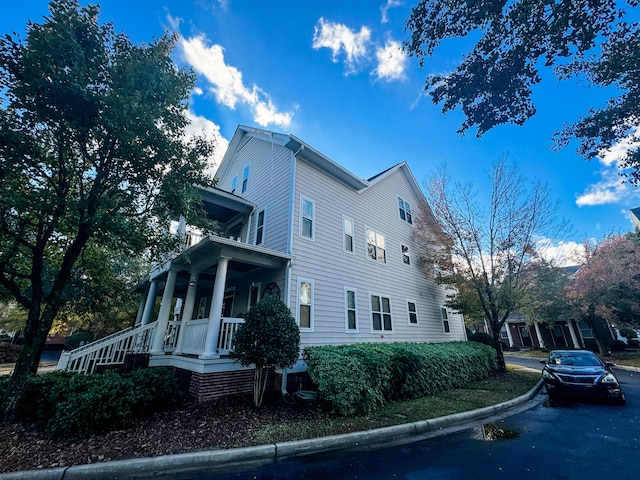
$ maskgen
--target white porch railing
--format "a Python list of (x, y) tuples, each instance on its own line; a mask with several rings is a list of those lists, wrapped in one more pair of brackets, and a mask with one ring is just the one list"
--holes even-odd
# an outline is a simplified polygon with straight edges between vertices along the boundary
[(144, 353), (149, 349), (157, 321), (144, 326), (136, 328), (132, 327), (114, 334), (71, 351), (62, 353), (56, 369), (61, 370), (67, 370), (85, 374), (93, 374), (99, 365), (114, 365), (123, 364), (126, 353)]
[(163, 350), (166, 352), (173, 352), (175, 349), (177, 344), (178, 336), (180, 329), (181, 321), (169, 321), (166, 332), (164, 337)]
[[(183, 337), (184, 335), (182, 352), (186, 354), (192, 354), (199, 355), (203, 353), (205, 349), (205, 342), (209, 321), (208, 319), (198, 319), (196, 320), (190, 320), (183, 326), (184, 330)], [(221, 320), (220, 330), (217, 345), (218, 353), (222, 355), (227, 355), (232, 348), (233, 336), (241, 324), (244, 323), (244, 319), (238, 318), (223, 317)]]

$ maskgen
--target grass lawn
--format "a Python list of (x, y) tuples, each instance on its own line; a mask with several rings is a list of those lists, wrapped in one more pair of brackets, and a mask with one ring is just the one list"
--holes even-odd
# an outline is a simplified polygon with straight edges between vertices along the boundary
[(242, 445), (258, 445), (285, 441), (298, 440), (359, 431), (429, 419), (484, 407), (512, 399), (529, 391), (540, 379), (540, 373), (521, 370), (511, 369), (507, 374), (471, 383), (465, 388), (451, 390), (432, 396), (406, 401), (390, 403), (367, 416), (347, 417), (334, 417), (302, 421), (289, 424), (268, 425), (251, 433)]

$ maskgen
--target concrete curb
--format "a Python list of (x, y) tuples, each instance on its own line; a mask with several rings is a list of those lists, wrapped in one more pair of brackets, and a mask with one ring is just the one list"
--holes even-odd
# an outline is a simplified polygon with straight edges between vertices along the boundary
[(170, 478), (176, 474), (202, 470), (215, 471), (235, 465), (265, 464), (277, 459), (340, 450), (355, 450), (374, 447), (381, 444), (392, 445), (414, 442), (468, 428), (479, 421), (502, 417), (522, 411), (536, 404), (526, 405), (542, 387), (541, 379), (529, 392), (506, 402), (475, 410), (422, 421), (358, 432), (297, 441), (284, 442), (261, 446), (193, 452), (145, 458), (138, 458), (49, 469), (22, 471), (0, 474), (0, 480), (91, 480), (106, 479), (131, 480), (151, 477), (156, 478), (165, 477)]

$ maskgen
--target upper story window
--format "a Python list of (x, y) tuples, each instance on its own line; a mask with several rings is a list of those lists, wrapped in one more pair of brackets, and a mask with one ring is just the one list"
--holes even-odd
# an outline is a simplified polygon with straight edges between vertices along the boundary
[(445, 333), (450, 333), (450, 326), (448, 317), (448, 313), (446, 308), (442, 307), (441, 310), (441, 316), (443, 324), (443, 328)]
[(300, 230), (299, 235), (313, 240), (315, 235), (314, 212), (315, 208), (314, 206), (314, 202), (306, 198), (301, 197), (300, 210)]
[(399, 212), (400, 218), (410, 224), (412, 224), (412, 220), (411, 207), (409, 203), (405, 201), (400, 197), (398, 197), (398, 202)]
[(381, 262), (382, 263), (386, 263), (386, 257), (385, 240), (384, 236), (372, 230), (367, 229), (366, 233), (367, 243), (367, 255), (369, 259)]
[(231, 193), (234, 194), (236, 193), (237, 185), (237, 177), (235, 177), (232, 179), (231, 186)]
[(354, 244), (353, 240), (354, 236), (354, 225), (353, 221), (349, 218), (343, 216), (343, 251), (353, 253), (354, 251)]
[(250, 167), (248, 164), (244, 169), (243, 174), (243, 178), (242, 183), (241, 192), (244, 193), (247, 191), (248, 187), (248, 181), (249, 177)]
[(391, 311), (391, 305), (390, 298), (378, 295), (371, 295), (370, 299), (371, 303), (372, 331), (393, 331)]
[(264, 240), (265, 217), (265, 209), (259, 211), (257, 219), (256, 230), (256, 236), (255, 245), (259, 245), (263, 244)]
[(409, 246), (402, 244), (401, 247), (403, 264), (407, 265), (411, 265), (410, 253)]

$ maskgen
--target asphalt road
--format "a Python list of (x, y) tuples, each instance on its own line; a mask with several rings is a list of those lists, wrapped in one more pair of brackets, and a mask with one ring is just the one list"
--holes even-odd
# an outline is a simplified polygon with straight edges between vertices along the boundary
[[(343, 452), (295, 458), (231, 472), (214, 474), (205, 472), (188, 478), (199, 480), (266, 479), (326, 480), (341, 479), (427, 479), (431, 480), (530, 479), (636, 479), (640, 474), (640, 373), (615, 369), (627, 396), (627, 405), (621, 406), (598, 402), (582, 402), (568, 401), (551, 406), (545, 393), (538, 394), (539, 406), (490, 425), (480, 425), (458, 433), (411, 444), (364, 452)], [(538, 360), (509, 358), (507, 362), (540, 369), (541, 365)]]

